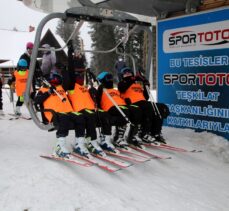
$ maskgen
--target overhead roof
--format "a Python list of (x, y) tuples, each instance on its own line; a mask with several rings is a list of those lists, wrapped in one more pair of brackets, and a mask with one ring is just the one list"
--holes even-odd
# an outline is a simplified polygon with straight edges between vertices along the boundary
[[(198, 0), (123, 0), (109, 0), (105, 1), (99, 1), (101, 2), (96, 5), (104, 8), (115, 9), (128, 12), (133, 13), (149, 16), (161, 17), (165, 16), (169, 13), (180, 11), (191, 10), (189, 11), (194, 10), (198, 5), (199, 7), (200, 1)], [(88, 4), (88, 2), (100, 2), (96, 0), (81, 0), (79, 1), (85, 4)]]
[(108, 9), (125, 11), (126, 12), (147, 16), (160, 18), (164, 18), (176, 15), (187, 13), (192, 13), (198, 11), (206, 10), (229, 5), (229, 0), (17, 0), (23, 2), (27, 6), (35, 10), (38, 10), (46, 13), (57, 12), (64, 12), (71, 7), (77, 7), (86, 6), (106, 8)]
[(184, 11), (191, 12), (195, 10), (200, 4), (201, 0), (20, 0), (27, 6), (34, 9), (42, 11), (47, 13), (56, 12), (63, 12), (67, 9), (71, 7), (89, 6), (94, 7), (100, 7), (109, 9), (125, 11), (126, 12), (138, 14), (146, 16), (157, 17), (161, 17), (166, 15), (171, 12)]

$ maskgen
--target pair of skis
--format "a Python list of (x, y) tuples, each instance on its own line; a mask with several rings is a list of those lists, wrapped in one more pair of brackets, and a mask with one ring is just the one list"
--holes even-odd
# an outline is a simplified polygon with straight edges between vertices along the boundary
[[(93, 166), (97, 166), (102, 169), (112, 173), (129, 167), (133, 165), (133, 163), (142, 163), (150, 160), (151, 158), (135, 152), (129, 148), (130, 149), (123, 149), (117, 150), (117, 152), (118, 153), (105, 151), (107, 155), (108, 156), (102, 156), (93, 154), (89, 157), (82, 156), (73, 152), (69, 158), (62, 158), (52, 155), (41, 155), (41, 157), (46, 158), (54, 159), (55, 160), (59, 160), (75, 164), (81, 166), (88, 167)], [(121, 159), (119, 160), (118, 160), (112, 157), (115, 157)], [(126, 161), (121, 161), (121, 160), (125, 160)], [(82, 164), (82, 160), (84, 161)]]
[[(54, 159), (55, 160), (59, 160), (75, 164), (81, 166), (85, 167), (98, 166), (98, 167), (111, 173), (127, 168), (133, 165), (133, 163), (143, 163), (152, 159), (160, 159), (162, 160), (171, 159), (172, 157), (160, 155), (157, 155), (153, 153), (144, 147), (140, 148), (132, 145), (129, 146), (124, 148), (119, 148), (117, 152), (118, 153), (105, 151), (107, 155), (108, 156), (104, 156), (96, 155), (94, 154), (89, 157), (82, 156), (78, 154), (74, 153), (71, 154), (69, 158), (62, 158), (52, 155), (41, 155), (41, 157), (46, 158)], [(189, 150), (169, 145), (162, 144), (160, 145), (148, 144), (144, 144), (145, 146), (150, 147), (163, 149), (170, 150), (178, 152), (192, 152), (190, 153), (199, 152), (203, 152), (200, 150)], [(115, 157), (126, 161), (121, 161), (113, 158), (111, 157)]]
[[(63, 158), (53, 155), (41, 155), (41, 157), (46, 158), (62, 161), (74, 164), (80, 166), (85, 167), (98, 166), (98, 167), (111, 173), (113, 173), (125, 168), (126, 168), (132, 165), (130, 163), (113, 159), (107, 156), (105, 157), (98, 155), (91, 155), (90, 157), (82, 156), (78, 154), (73, 152), (69, 157), (70, 158)], [(106, 162), (107, 162), (113, 165), (111, 165), (107, 164)], [(105, 161), (105, 164), (104, 162), (103, 162), (101, 161)], [(114, 165), (115, 167), (111, 166)]]
[[(107, 155), (108, 156), (102, 156), (93, 154), (89, 157), (82, 156), (73, 152), (69, 158), (62, 158), (52, 155), (41, 155), (41, 157), (46, 158), (48, 158), (56, 160), (63, 161), (75, 164), (81, 166), (88, 167), (93, 166), (97, 166), (102, 169), (112, 173), (127, 168), (131, 166), (135, 163), (143, 163), (152, 159), (153, 158), (164, 159), (168, 159), (168, 157), (160, 156), (148, 152), (142, 153), (145, 151), (140, 149), (139, 154), (137, 150), (132, 150), (129, 146), (125, 148), (118, 148), (117, 153), (113, 152), (105, 151)], [(120, 160), (114, 159), (113, 157), (120, 159)], [(82, 162), (82, 160), (84, 161), (86, 162)], [(120, 161), (122, 160), (126, 160), (124, 161)]]

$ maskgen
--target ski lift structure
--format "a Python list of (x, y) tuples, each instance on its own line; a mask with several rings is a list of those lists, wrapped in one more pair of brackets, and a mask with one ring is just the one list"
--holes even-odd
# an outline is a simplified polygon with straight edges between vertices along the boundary
[[(103, 54), (108, 53), (115, 52), (119, 55), (125, 56), (131, 59), (134, 72), (136, 73), (135, 61), (131, 53), (119, 52), (118, 47), (123, 43), (127, 42), (128, 38), (131, 34), (140, 30), (146, 31), (149, 35), (147, 70), (149, 70), (152, 68), (152, 32), (152, 21), (144, 21), (132, 15), (122, 11), (106, 9), (90, 7), (75, 7), (67, 9), (64, 13), (59, 12), (50, 14), (43, 18), (38, 26), (35, 38), (33, 51), (32, 53), (30, 66), (25, 95), (24, 97), (26, 105), (34, 122), (40, 129), (45, 130), (51, 130), (55, 127), (52, 123), (48, 124), (44, 124), (40, 119), (37, 110), (31, 97), (31, 91), (32, 83), (34, 75), (36, 63), (36, 59), (39, 51), (43, 51), (47, 49), (39, 48), (40, 44), (41, 37), (42, 31), (47, 22), (53, 19), (59, 18), (65, 22), (72, 21), (76, 21), (77, 25), (68, 39), (66, 43), (72, 39), (73, 35), (77, 34), (85, 21), (88, 22), (97, 22), (102, 24), (106, 24), (117, 25), (125, 27), (129, 29), (122, 39), (111, 49), (105, 50), (99, 50), (95, 51), (91, 50), (79, 50), (82, 52), (98, 53)], [(56, 49), (52, 48), (50, 49), (56, 51), (61, 51), (62, 49), (67, 47), (67, 44), (61, 48)], [(149, 75), (149, 71), (147, 73), (147, 78)]]

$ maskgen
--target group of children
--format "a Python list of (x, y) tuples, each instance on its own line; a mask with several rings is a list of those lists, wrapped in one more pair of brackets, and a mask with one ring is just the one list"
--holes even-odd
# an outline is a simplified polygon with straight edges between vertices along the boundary
[[(70, 152), (66, 144), (66, 138), (70, 130), (75, 130), (75, 140), (73, 148), (73, 152), (77, 153), (82, 156), (90, 158), (91, 153), (98, 154), (102, 156), (106, 156), (106, 151), (117, 152), (117, 148), (125, 148), (130, 144), (141, 148), (144, 143), (154, 143), (152, 144), (166, 143), (164, 138), (162, 137), (161, 132), (163, 121), (169, 114), (168, 108), (163, 104), (156, 104), (159, 112), (156, 112), (152, 105), (148, 100), (149, 96), (145, 88), (149, 83), (143, 76), (135, 76), (130, 67), (124, 67), (120, 72), (120, 80), (118, 84), (118, 88), (114, 88), (113, 78), (112, 74), (106, 71), (102, 72), (96, 77), (88, 69), (82, 68), (74, 67), (74, 56), (72, 56), (72, 49), (69, 47), (69, 64), (66, 78), (66, 72), (62, 75), (56, 72), (53, 73), (43, 79), (43, 84), (36, 93), (33, 100), (36, 106), (41, 109), (43, 122), (46, 124), (52, 122), (55, 127), (57, 140), (54, 150), (54, 155), (61, 157), (69, 157)], [(20, 70), (15, 72), (16, 82), (20, 83), (21, 92), (25, 89), (24, 85), (28, 76), (28, 68), (24, 67), (23, 60), (19, 60), (18, 66)], [(19, 97), (17, 104), (23, 95), (23, 93), (17, 93)], [(93, 86), (96, 80), (99, 85), (97, 89)]]

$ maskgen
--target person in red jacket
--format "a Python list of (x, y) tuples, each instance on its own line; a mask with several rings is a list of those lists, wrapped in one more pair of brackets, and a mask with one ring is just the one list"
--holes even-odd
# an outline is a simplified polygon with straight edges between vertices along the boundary
[[(69, 157), (70, 153), (66, 145), (66, 137), (68, 136), (69, 130), (73, 128), (75, 131), (75, 145), (78, 145), (79, 142), (85, 142), (84, 136), (85, 134), (85, 123), (84, 116), (78, 112), (74, 112), (71, 104), (67, 97), (66, 93), (61, 84), (62, 80), (61, 76), (57, 74), (53, 74), (52, 78), (48, 80), (51, 86), (51, 87), (44, 84), (39, 90), (34, 99), (35, 104), (39, 105), (49, 123), (52, 122), (57, 129), (56, 134), (57, 141), (54, 150), (54, 155), (61, 157)], [(90, 156), (90, 152), (86, 151), (84, 156)]]

